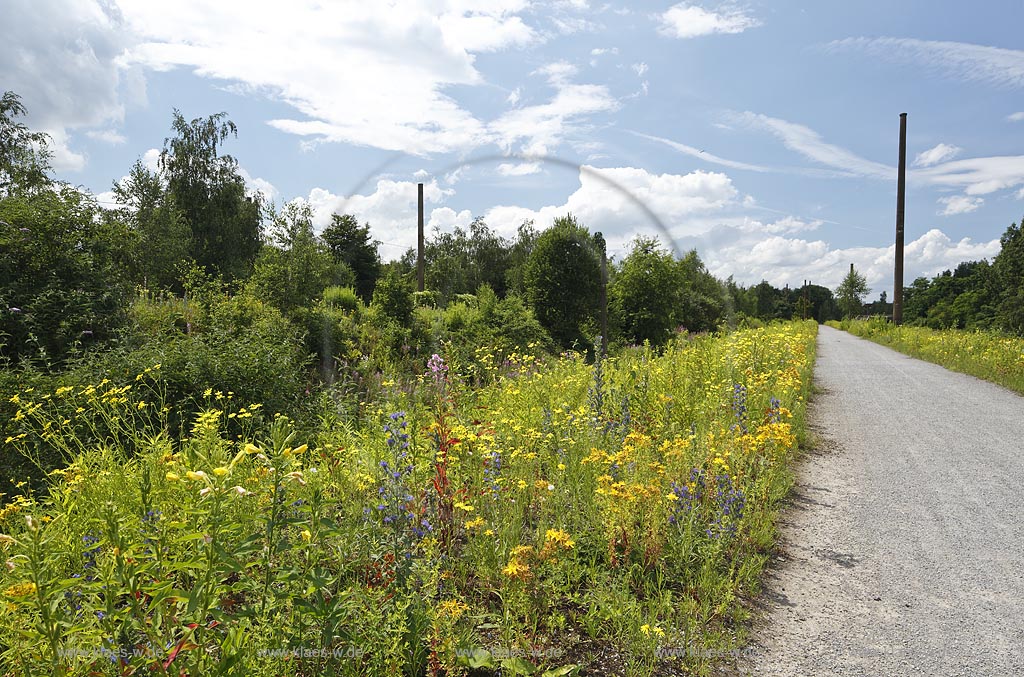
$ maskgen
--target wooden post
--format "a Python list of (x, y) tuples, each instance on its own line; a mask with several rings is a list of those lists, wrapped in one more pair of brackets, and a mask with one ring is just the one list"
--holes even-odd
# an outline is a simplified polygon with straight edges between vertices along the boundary
[(418, 291), (423, 292), (425, 289), (425, 272), (424, 249), (424, 183), (418, 183), (418, 212), (417, 225), (418, 229), (417, 252), (417, 273)]
[(600, 250), (600, 273), (601, 277), (600, 298), (601, 349), (602, 358), (607, 356), (608, 348), (608, 310), (607, 291), (608, 279), (607, 262), (606, 243), (601, 233), (597, 232), (594, 236)]
[(907, 113), (900, 113), (900, 124), (898, 172), (896, 222), (895, 261), (893, 307), (893, 323), (899, 326), (902, 322), (903, 288), (904, 266), (904, 236), (905, 202), (906, 150), (906, 133)]

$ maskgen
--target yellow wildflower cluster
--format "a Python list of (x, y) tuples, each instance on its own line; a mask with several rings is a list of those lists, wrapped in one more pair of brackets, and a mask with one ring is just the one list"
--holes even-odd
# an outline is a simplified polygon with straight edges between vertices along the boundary
[(37, 589), (35, 582), (23, 582), (9, 587), (4, 591), (4, 595), (9, 597), (16, 598), (24, 597), (35, 593)]

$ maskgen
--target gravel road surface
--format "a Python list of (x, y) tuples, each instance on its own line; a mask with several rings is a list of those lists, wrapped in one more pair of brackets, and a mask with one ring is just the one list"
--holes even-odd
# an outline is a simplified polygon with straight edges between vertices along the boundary
[(819, 334), (815, 383), (820, 392), (812, 400), (810, 422), (821, 443), (801, 462), (794, 494), (781, 522), (781, 554), (767, 572), (766, 586), (750, 646), (738, 669), (742, 675), (1024, 675), (1024, 398), (992, 384), (921, 361), (823, 325)]

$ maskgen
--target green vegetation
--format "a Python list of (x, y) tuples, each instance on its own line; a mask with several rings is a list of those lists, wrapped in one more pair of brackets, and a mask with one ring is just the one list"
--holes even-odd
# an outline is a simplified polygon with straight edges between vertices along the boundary
[(999, 384), (1024, 395), (1024, 338), (980, 330), (969, 331), (957, 330), (936, 330), (924, 327), (896, 326), (880, 318), (868, 320), (829, 322), (830, 325), (887, 346), (906, 354), (938, 364), (952, 370), (972, 375)]
[(153, 365), (121, 378), (16, 393), (10, 398), (18, 431), (7, 444), (30, 456), (46, 445), (65, 459), (48, 491), (19, 496), (0, 511), (0, 544), (9, 563), (0, 573), (2, 661), (22, 674), (119, 675), (128, 672), (260, 675), (466, 674), (470, 667), (501, 674), (600, 672), (644, 675), (671, 668), (708, 675), (717, 657), (738, 647), (743, 597), (754, 592), (774, 539), (776, 513), (790, 483), (788, 464), (803, 427), (816, 325), (804, 323), (672, 342), (661, 356), (646, 347), (588, 365), (577, 353), (553, 361), (517, 354), (478, 377), (478, 386), (439, 356), (430, 358), (425, 375), (382, 383), (378, 399), (354, 417), (325, 405), (316, 427), (308, 431), (249, 396), (249, 383), (232, 392), (205, 388), (196, 413), (169, 402), (178, 365)]

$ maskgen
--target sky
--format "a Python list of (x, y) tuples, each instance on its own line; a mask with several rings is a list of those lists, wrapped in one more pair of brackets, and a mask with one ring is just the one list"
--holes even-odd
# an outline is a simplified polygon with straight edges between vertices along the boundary
[(1024, 5), (1018, 0), (664, 2), (484, 0), (316, 1), (0, 0), (0, 88), (21, 95), (29, 126), (51, 134), (55, 175), (94, 193), (112, 207), (112, 188), (138, 159), (154, 168), (176, 108), (189, 120), (225, 111), (239, 131), (223, 148), (236, 158), (248, 185), (279, 207), (293, 199), (308, 202), (321, 229), (334, 213), (349, 213), (368, 223), (385, 259), (395, 259), (416, 242), (416, 183), (425, 183), (427, 229), (449, 230), (481, 217), (496, 231), (511, 238), (526, 219), (543, 229), (566, 212), (606, 237), (611, 253), (621, 260), (637, 235), (656, 236), (679, 252), (695, 249), (713, 274), (745, 284), (801, 285), (805, 280), (835, 289), (852, 262), (867, 278), (873, 297), (892, 290), (899, 113), (908, 112), (905, 282), (999, 253), (999, 236), (1024, 213), (1024, 52), (1019, 47)]

